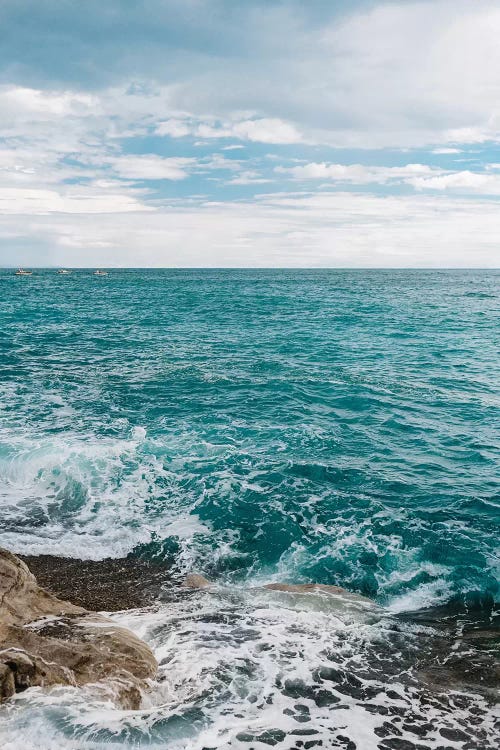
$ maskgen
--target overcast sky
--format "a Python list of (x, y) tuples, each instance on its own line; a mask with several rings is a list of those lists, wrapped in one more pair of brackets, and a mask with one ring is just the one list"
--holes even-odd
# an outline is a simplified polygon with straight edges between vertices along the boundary
[(0, 9), (0, 265), (51, 266), (389, 266), (500, 266), (500, 2), (491, 0), (110, 0), (1, 0)]

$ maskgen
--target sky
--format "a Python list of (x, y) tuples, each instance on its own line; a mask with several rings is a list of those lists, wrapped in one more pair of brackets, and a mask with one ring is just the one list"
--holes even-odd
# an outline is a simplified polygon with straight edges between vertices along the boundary
[(500, 3), (496, 0), (98, 0), (0, 0), (0, 266), (151, 267), (500, 267)]

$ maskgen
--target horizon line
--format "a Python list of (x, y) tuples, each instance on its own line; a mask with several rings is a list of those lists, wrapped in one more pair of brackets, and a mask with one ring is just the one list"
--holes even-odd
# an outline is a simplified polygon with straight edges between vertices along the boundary
[(57, 270), (62, 269), (78, 271), (95, 270), (114, 270), (119, 271), (134, 270), (155, 271), (168, 270), (199, 271), (222, 270), (245, 271), (275, 271), (279, 270), (298, 271), (324, 271), (328, 270), (335, 271), (347, 270), (352, 271), (384, 271), (388, 270), (399, 271), (428, 271), (459, 270), (466, 271), (483, 270), (500, 271), (500, 265), (496, 266), (110, 266), (94, 266), (65, 266), (59, 265), (47, 266), (28, 264), (20, 265), (0, 265), (0, 270), (16, 270), (20, 268), (42, 270)]

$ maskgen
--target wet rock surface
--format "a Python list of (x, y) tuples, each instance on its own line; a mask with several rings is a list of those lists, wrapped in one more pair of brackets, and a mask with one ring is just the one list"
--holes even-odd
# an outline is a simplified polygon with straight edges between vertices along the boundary
[(110, 558), (96, 561), (75, 559), (50, 555), (27, 556), (18, 556), (25, 562), (41, 586), (60, 598), (67, 599), (76, 604), (95, 611), (117, 611), (147, 606), (155, 602), (160, 595), (165, 584), (170, 581), (170, 565), (164, 562), (147, 560), (133, 555), (118, 559)]
[(141, 701), (141, 691), (147, 688), (147, 680), (155, 676), (157, 668), (156, 660), (148, 646), (129, 631), (116, 625), (110, 620), (57, 597), (40, 587), (25, 563), (8, 551), (0, 549), (0, 700), (5, 700), (15, 693), (23, 691), (29, 687), (62, 684), (77, 686), (104, 681), (113, 683), (117, 702), (124, 708), (138, 708)]
[(454, 691), (475, 692), (483, 695), (493, 702), (499, 701), (500, 692), (500, 608), (492, 602), (481, 602), (473, 606), (466, 602), (451, 602), (448, 607), (437, 607), (403, 615), (398, 618), (400, 622), (422, 625), (422, 637), (419, 650), (415, 652), (413, 666), (420, 681), (434, 691)]
[[(206, 676), (224, 708), (224, 715), (246, 718), (245, 707), (254, 720), (234, 735), (246, 749), (277, 745), (282, 750), (320, 748), (399, 750), (496, 750), (500, 741), (500, 725), (495, 727), (495, 703), (497, 696), (492, 684), (497, 662), (492, 648), (497, 640), (493, 613), (465, 611), (447, 619), (439, 612), (414, 613), (402, 616), (392, 614), (379, 607), (378, 620), (367, 621), (361, 613), (345, 607), (346, 627), (336, 628), (314, 599), (324, 600), (326, 593), (333, 593), (330, 613), (334, 619), (343, 613), (336, 602), (337, 592), (322, 592), (322, 587), (281, 584), (267, 591), (265, 587), (248, 589), (248, 598), (218, 590), (214, 585), (204, 592), (194, 586), (185, 595), (194, 602), (188, 619), (183, 616), (187, 608), (179, 606), (181, 629), (179, 634), (184, 650), (204, 653), (192, 690), (196, 692)], [(264, 665), (266, 675), (265, 692), (251, 691)], [(163, 644), (175, 616), (167, 628), (160, 625), (152, 637)], [(224, 656), (213, 670), (211, 656), (223, 646)], [(475, 672), (470, 666), (481, 659), (485, 669)], [(322, 623), (333, 630), (323, 632), (314, 623)], [(245, 693), (232, 694), (228, 684)], [(464, 668), (458, 670), (455, 659), (460, 660)], [(324, 646), (309, 648), (312, 642)], [(159, 669), (168, 668), (168, 659)], [(310, 608), (304, 606), (310, 597)]]

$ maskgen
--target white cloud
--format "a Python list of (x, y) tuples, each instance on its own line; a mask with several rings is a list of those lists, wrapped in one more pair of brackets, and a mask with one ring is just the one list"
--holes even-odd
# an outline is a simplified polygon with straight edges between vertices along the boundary
[(4, 122), (10, 119), (17, 121), (41, 120), (70, 115), (83, 115), (90, 112), (95, 107), (99, 105), (99, 99), (93, 95), (71, 91), (46, 91), (23, 87), (3, 85), (0, 89), (0, 98), (2, 105), (3, 118)]
[(219, 170), (238, 171), (242, 168), (242, 163), (240, 160), (232, 158), (228, 158), (223, 155), (217, 153), (199, 160), (200, 171), (207, 170)]
[[(487, 0), (471, 3), (466, 0), (433, 0), (433, 2), (379, 3), (371, 10), (354, 12), (342, 24), (325, 30), (318, 57), (323, 59), (326, 75), (322, 88), (324, 99), (322, 111), (336, 112), (349, 123), (350, 141), (362, 145), (414, 146), (429, 143), (468, 143), (500, 138), (500, 47), (497, 42), (500, 31), (500, 9), (497, 2)], [(346, 142), (349, 131), (338, 130), (337, 139)], [(320, 126), (326, 137), (327, 128)]]
[(416, 176), (438, 174), (442, 170), (436, 170), (427, 165), (419, 164), (411, 164), (401, 167), (390, 167), (368, 166), (360, 164), (349, 165), (321, 163), (312, 162), (304, 165), (286, 168), (280, 166), (275, 168), (275, 172), (292, 175), (296, 179), (328, 179), (360, 185), (374, 183), (384, 184), (390, 182), (400, 182)]
[(237, 185), (241, 185), (262, 184), (271, 182), (271, 180), (264, 178), (257, 172), (253, 170), (244, 170), (236, 177), (230, 180), (227, 184)]
[[(293, 124), (278, 118), (260, 118), (233, 120), (229, 119), (219, 120), (211, 116), (196, 119), (193, 115), (189, 115), (184, 119), (170, 119), (159, 123), (155, 131), (157, 135), (175, 137), (182, 137), (188, 135), (204, 139), (234, 138), (246, 141), (273, 144), (296, 144), (304, 141), (303, 137)], [(228, 150), (239, 146), (227, 146)]]
[[(383, 185), (409, 185), (419, 190), (451, 190), (488, 195), (495, 195), (500, 194), (500, 176), (490, 172), (473, 172), (468, 170), (456, 171), (446, 170), (421, 164), (410, 164), (400, 167), (391, 167), (367, 166), (359, 164), (349, 165), (318, 163), (311, 163), (288, 168), (282, 167), (276, 167), (274, 171), (283, 174), (290, 174), (295, 180), (331, 180), (340, 184), (345, 183), (360, 185), (378, 184)], [(490, 170), (496, 165), (487, 165)]]
[(175, 138), (184, 137), (192, 134), (192, 128), (190, 128), (186, 121), (178, 119), (169, 119), (158, 124), (155, 131), (157, 135), (164, 136), (170, 136)]
[(148, 211), (151, 209), (142, 203), (134, 197), (123, 193), (104, 191), (96, 191), (93, 187), (89, 188), (80, 187), (68, 189), (64, 192), (44, 189), (11, 188), (0, 188), (0, 215), (16, 215), (29, 216), (58, 213), (69, 214), (110, 214), (114, 215), (129, 212), (139, 212)]
[(188, 175), (187, 167), (188, 168), (195, 163), (195, 159), (174, 157), (175, 158), (164, 158), (160, 156), (152, 154), (145, 155), (122, 155), (111, 160), (112, 167), (115, 173), (122, 177), (126, 178), (144, 180), (184, 180)]
[(125, 265), (165, 266), (355, 266), (359, 267), (396, 266), (491, 266), (500, 264), (498, 241), (500, 230), (500, 213), (495, 202), (440, 196), (377, 197), (370, 194), (325, 193), (315, 194), (304, 193), (267, 195), (255, 202), (211, 202), (165, 207), (149, 212), (146, 223), (140, 213), (126, 212), (119, 214), (95, 214), (91, 223), (84, 214), (25, 215), (22, 222), (15, 216), (5, 216), (0, 233), (30, 243), (33, 249), (18, 256), (14, 262), (33, 266), (43, 249), (43, 262), (58, 265)]
[(271, 144), (288, 144), (299, 143), (304, 139), (296, 128), (291, 124), (280, 119), (274, 118), (261, 118), (263, 119), (248, 120), (235, 123), (231, 129), (231, 135), (245, 140)]
[(459, 190), (468, 192), (492, 195), (500, 195), (500, 175), (480, 173), (476, 173), (466, 170), (455, 172), (429, 177), (415, 177), (406, 181), (419, 190), (426, 189), (437, 190), (441, 191), (448, 190)]

